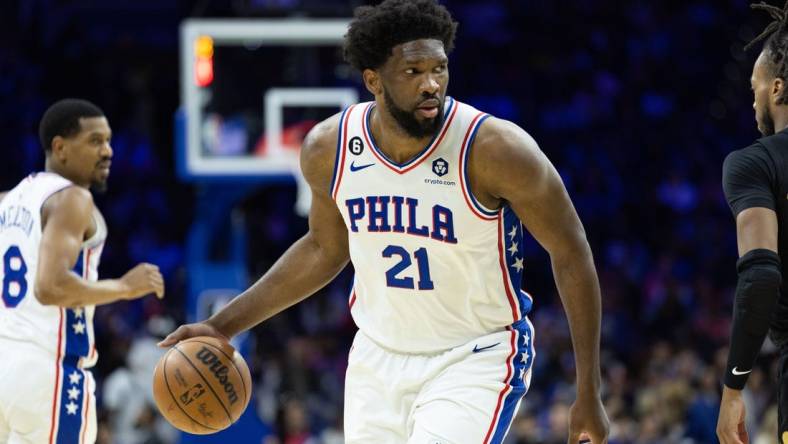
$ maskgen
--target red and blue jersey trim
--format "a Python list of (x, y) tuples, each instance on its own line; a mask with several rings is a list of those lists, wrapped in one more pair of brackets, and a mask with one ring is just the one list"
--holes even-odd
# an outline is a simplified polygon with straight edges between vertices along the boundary
[(523, 319), (532, 308), (532, 297), (521, 289), (524, 264), (524, 247), (523, 230), (521, 222), (510, 206), (505, 205), (498, 214), (498, 241), (499, 261), (502, 274), (503, 284), (512, 312), (512, 322), (517, 322)]
[[(66, 361), (72, 357), (76, 357), (77, 361), (74, 365), (78, 364), (79, 358), (88, 358), (92, 351), (89, 336), (89, 327), (87, 324), (87, 315), (83, 308), (64, 308), (65, 322), (65, 348), (64, 354)], [(86, 248), (80, 253), (73, 271), (84, 279), (87, 279), (89, 274), (91, 250)]]
[[(62, 365), (63, 375), (63, 381), (59, 395), (59, 404), (56, 436), (50, 437), (50, 443), (65, 444), (82, 444), (85, 438), (88, 422), (90, 379), (87, 371), (77, 368), (75, 364), (66, 362)], [(52, 437), (56, 438), (53, 442)]]
[(353, 282), (350, 289), (348, 296), (348, 306), (351, 311), (357, 299), (356, 290), (355, 285), (356, 287), (356, 279), (354, 274)]
[(415, 168), (431, 155), (440, 144), (446, 135), (457, 112), (458, 107), (454, 98), (448, 97), (449, 104), (444, 113), (444, 121), (442, 127), (425, 147), (421, 152), (407, 162), (400, 164), (388, 158), (378, 147), (370, 130), (370, 121), (371, 111), (374, 107), (374, 102), (370, 103), (366, 108), (362, 117), (362, 124), (363, 134), (367, 144), (371, 147), (371, 151), (379, 161), (393, 171), (399, 174), (403, 174)]
[(347, 133), (348, 123), (350, 119), (350, 115), (353, 109), (356, 105), (352, 105), (344, 110), (340, 116), (337, 139), (337, 146), (330, 190), (330, 194), (335, 201), (340, 185), (344, 170), (344, 166), (346, 158)]
[(54, 443), (55, 433), (57, 429), (58, 407), (60, 404), (61, 369), (62, 351), (63, 314), (64, 308), (60, 308), (57, 350), (55, 365), (56, 369), (52, 408), (51, 413), (51, 425), (49, 439), (49, 444)]
[(534, 329), (528, 318), (524, 319), (506, 328), (510, 331), (510, 343), (511, 351), (506, 361), (507, 371), (503, 381), (505, 385), (499, 394), (491, 422), (484, 440), (484, 444), (502, 444), (505, 437), (510, 427), (519, 404), (528, 389), (528, 383), (535, 354), (534, 339)]
[[(88, 422), (89, 390), (88, 372), (80, 368), (80, 359), (89, 357), (94, 351), (90, 344), (89, 329), (86, 320), (86, 314), (82, 308), (60, 308), (55, 379), (51, 417), (49, 444), (78, 444), (84, 441)], [(90, 269), (90, 249), (86, 248), (80, 253), (73, 271), (86, 280)]]
[(466, 202), (472, 213), (481, 219), (491, 221), (497, 218), (498, 212), (483, 207), (474, 196), (471, 190), (468, 175), (468, 162), (470, 150), (478, 130), (481, 125), (490, 115), (481, 112), (475, 116), (466, 132), (461, 148), (459, 158), (461, 175), (460, 175), (462, 192)]

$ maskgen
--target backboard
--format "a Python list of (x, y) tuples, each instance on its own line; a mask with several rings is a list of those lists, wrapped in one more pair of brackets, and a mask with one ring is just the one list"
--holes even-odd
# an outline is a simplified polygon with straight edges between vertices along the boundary
[(361, 84), (351, 68), (342, 60), (341, 45), (349, 20), (345, 19), (315, 20), (297, 19), (231, 20), (190, 20), (182, 22), (180, 35), (181, 51), (180, 59), (182, 108), (176, 120), (176, 143), (179, 177), (187, 181), (266, 180), (291, 177), (297, 169), (298, 152), (304, 136), (315, 124), (359, 100)]

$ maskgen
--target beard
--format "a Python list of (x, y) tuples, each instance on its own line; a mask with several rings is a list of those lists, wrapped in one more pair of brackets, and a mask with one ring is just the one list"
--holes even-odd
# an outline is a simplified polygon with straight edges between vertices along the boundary
[(96, 169), (90, 185), (91, 190), (97, 193), (102, 194), (106, 193), (107, 189), (107, 182), (109, 178), (109, 175), (104, 175), (99, 171), (103, 165), (108, 165), (111, 160), (111, 157), (102, 157), (95, 165)]
[(95, 180), (91, 183), (90, 188), (91, 190), (99, 194), (102, 194), (106, 193), (107, 189), (108, 189), (107, 180)]
[(761, 120), (759, 123), (759, 129), (763, 136), (770, 136), (775, 134), (775, 127), (774, 120), (769, 111), (768, 107), (763, 107), (761, 114)]
[(438, 112), (435, 118), (425, 119), (420, 121), (415, 115), (416, 109), (408, 111), (396, 105), (393, 99), (389, 94), (384, 88), (384, 100), (389, 113), (410, 138), (420, 139), (433, 136), (437, 133), (443, 123), (444, 117), (444, 102), (439, 100)]

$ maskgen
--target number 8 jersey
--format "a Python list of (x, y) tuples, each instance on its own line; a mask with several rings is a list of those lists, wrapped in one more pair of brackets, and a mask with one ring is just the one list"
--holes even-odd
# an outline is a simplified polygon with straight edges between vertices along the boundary
[[(75, 184), (55, 173), (43, 172), (32, 174), (24, 179), (0, 201), (0, 277), (2, 281), (2, 298), (3, 304), (0, 308), (0, 338), (39, 346), (51, 353), (55, 359), (65, 361), (76, 367), (88, 368), (95, 364), (97, 357), (93, 326), (94, 306), (68, 308), (51, 305), (42, 305), (35, 296), (35, 278), (37, 271), (39, 247), (42, 235), (41, 210), (46, 200), (54, 194)], [(97, 229), (95, 234), (83, 244), (73, 271), (83, 278), (94, 281), (98, 279), (97, 269), (106, 236), (106, 226), (100, 212), (95, 208), (93, 216)]]
[(341, 113), (334, 173), (330, 191), (348, 228), (350, 257), (356, 272), (349, 299), (352, 316), (359, 329), (381, 346), (401, 353), (433, 353), (449, 349), (508, 326), (525, 317), (532, 305), (531, 297), (521, 290), (523, 263), (523, 234), (520, 220), (509, 206), (494, 210), (483, 207), (471, 193), (467, 173), (467, 163), (477, 130), (488, 115), (448, 97), (444, 104), (443, 124), (429, 144), (410, 160), (402, 164), (392, 161), (378, 147), (369, 129), (374, 102), (362, 103), (350, 107)]

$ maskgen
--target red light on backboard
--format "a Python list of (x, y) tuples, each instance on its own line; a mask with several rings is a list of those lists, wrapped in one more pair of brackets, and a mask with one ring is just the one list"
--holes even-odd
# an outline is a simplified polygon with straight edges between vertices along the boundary
[(195, 41), (194, 49), (195, 63), (195, 81), (198, 87), (206, 87), (210, 85), (214, 79), (213, 60), (214, 47), (213, 46), (213, 39), (209, 36), (200, 36)]
[(195, 79), (197, 86), (202, 87), (206, 87), (210, 85), (214, 79), (213, 62), (212, 58), (201, 57), (196, 59), (195, 66)]

